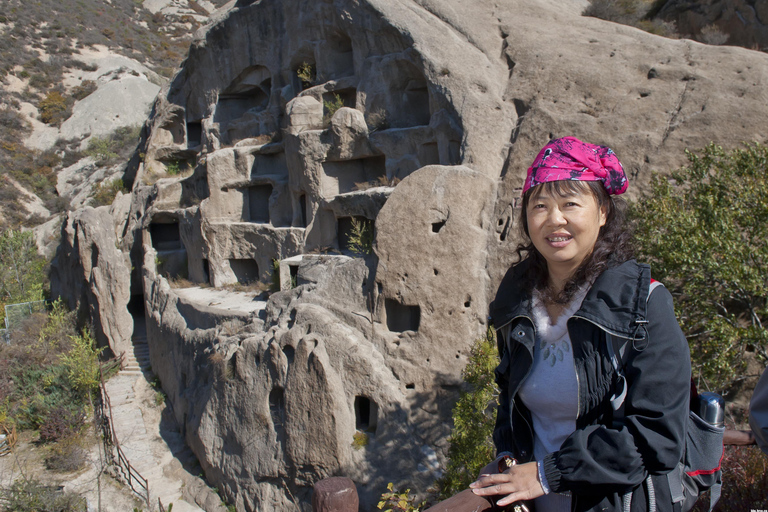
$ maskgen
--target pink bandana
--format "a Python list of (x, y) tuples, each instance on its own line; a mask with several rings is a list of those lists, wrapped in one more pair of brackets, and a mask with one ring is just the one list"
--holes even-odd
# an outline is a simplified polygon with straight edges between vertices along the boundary
[(605, 146), (599, 146), (583, 142), (574, 137), (565, 137), (558, 139), (553, 139), (542, 149), (527, 172), (527, 176), (523, 189), (523, 194), (531, 188), (546, 182), (565, 180), (590, 181), (601, 181), (608, 194), (621, 194), (625, 192), (628, 186), (628, 180), (621, 164), (611, 149)]

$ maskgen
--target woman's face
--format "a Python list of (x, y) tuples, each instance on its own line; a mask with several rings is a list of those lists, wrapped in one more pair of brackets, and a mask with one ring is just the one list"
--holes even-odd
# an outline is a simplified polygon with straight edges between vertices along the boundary
[(586, 185), (564, 195), (552, 193), (545, 190), (532, 196), (527, 205), (527, 222), (529, 235), (534, 246), (546, 260), (551, 276), (554, 271), (561, 275), (571, 276), (592, 250), (598, 237), (600, 229), (606, 223), (607, 211), (605, 206), (600, 207), (596, 199)]

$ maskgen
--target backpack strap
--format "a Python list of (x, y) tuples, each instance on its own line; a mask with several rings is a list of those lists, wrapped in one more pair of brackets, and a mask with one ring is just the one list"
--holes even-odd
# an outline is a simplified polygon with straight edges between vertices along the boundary
[[(627, 389), (627, 385), (623, 370), (624, 366), (624, 359), (628, 344), (629, 339), (620, 338), (609, 333), (606, 333), (607, 348), (612, 365), (618, 377), (621, 387), (616, 389), (610, 401), (615, 412), (614, 417), (620, 421), (624, 418), (623, 408), (626, 397)], [(661, 282), (651, 279), (647, 300), (648, 302), (653, 291), (660, 286), (664, 286)]]
[[(606, 331), (606, 336), (607, 348), (611, 362), (617, 376), (617, 386), (611, 399), (611, 404), (614, 411), (614, 424), (619, 424), (623, 422), (624, 418), (624, 408), (628, 385), (623, 371), (624, 365), (624, 359), (629, 340), (624, 338), (620, 338), (611, 334)], [(649, 511), (656, 512), (656, 503), (654, 487), (651, 479), (651, 475), (648, 475), (645, 482), (648, 495)], [(622, 512), (630, 512), (632, 499), (632, 490), (622, 495)], [(652, 278), (649, 288), (647, 300), (648, 302), (653, 291), (658, 287), (664, 285)]]

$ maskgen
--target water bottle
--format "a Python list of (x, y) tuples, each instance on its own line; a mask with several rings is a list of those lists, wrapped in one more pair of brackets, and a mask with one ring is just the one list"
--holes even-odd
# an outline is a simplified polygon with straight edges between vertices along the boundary
[(699, 399), (698, 416), (711, 425), (717, 427), (724, 427), (724, 400), (722, 396), (716, 393), (710, 392), (703, 392), (699, 394)]

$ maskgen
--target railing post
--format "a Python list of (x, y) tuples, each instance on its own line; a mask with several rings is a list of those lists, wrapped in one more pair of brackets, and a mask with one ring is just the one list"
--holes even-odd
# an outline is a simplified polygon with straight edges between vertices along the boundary
[(344, 477), (331, 477), (317, 482), (314, 486), (314, 491), (312, 497), (312, 508), (313, 512), (357, 512), (359, 505), (359, 499), (355, 485), (351, 479)]

